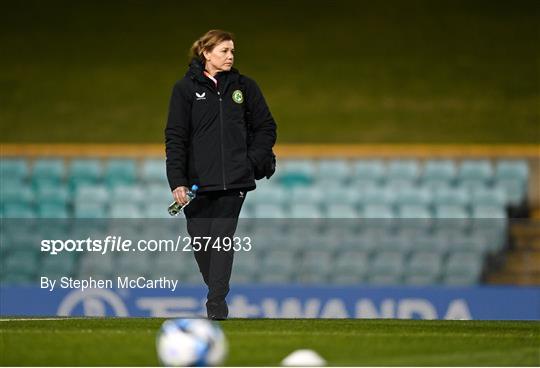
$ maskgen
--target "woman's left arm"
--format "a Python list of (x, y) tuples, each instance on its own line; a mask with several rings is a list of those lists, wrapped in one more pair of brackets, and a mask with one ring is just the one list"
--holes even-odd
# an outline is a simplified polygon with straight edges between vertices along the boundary
[(251, 127), (253, 135), (251, 143), (248, 149), (248, 157), (255, 167), (261, 167), (267, 158), (271, 157), (272, 153), (272, 148), (276, 142), (277, 134), (277, 126), (261, 91), (256, 82), (246, 77), (246, 91), (247, 95), (246, 102), (251, 115)]

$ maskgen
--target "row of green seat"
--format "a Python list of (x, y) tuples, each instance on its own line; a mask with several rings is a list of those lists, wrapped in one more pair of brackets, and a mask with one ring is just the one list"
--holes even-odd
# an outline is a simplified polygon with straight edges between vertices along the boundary
[[(463, 219), (503, 219), (507, 217), (505, 207), (497, 205), (477, 205), (473, 206), (449, 205), (428, 206), (424, 205), (403, 205), (399, 206), (387, 205), (374, 205), (356, 206), (345, 204), (330, 204), (326, 205), (308, 204), (287, 205), (271, 204), (263, 204), (243, 207), (241, 218), (278, 219), (315, 219), (319, 218), (342, 219), (353, 219), (357, 218), (372, 219), (426, 219), (422, 225), (430, 225), (426, 220)], [(50, 203), (45, 201), (36, 205), (17, 203), (4, 203), (0, 211), (3, 218), (67, 218), (71, 217), (84, 219), (111, 218), (165, 218), (169, 216), (166, 210), (168, 204), (158, 204), (152, 203), (145, 205), (133, 203), (116, 202), (111, 204), (94, 202), (78, 203), (74, 207), (70, 204)]]
[[(257, 190), (248, 194), (251, 202), (258, 204), (303, 204), (310, 203), (319, 204), (323, 203), (342, 204), (420, 204), (425, 205), (432, 204), (475, 205), (479, 204), (498, 205), (506, 205), (509, 200), (504, 189), (496, 187), (492, 188), (485, 187), (470, 189), (459, 187), (444, 187), (432, 188), (421, 186), (410, 186), (402, 185), (398, 187), (378, 186), (355, 187), (347, 185), (329, 187), (316, 185), (288, 189), (278, 185), (261, 184)], [(49, 187), (33, 188), (27, 185), (5, 183), (2, 190), (2, 198), (7, 203), (30, 203), (34, 202), (58, 204), (95, 202), (99, 203), (112, 202), (127, 202), (137, 204), (171, 201), (170, 189), (163, 185), (124, 185), (110, 189), (103, 185), (87, 185), (78, 187), (74, 194), (70, 192), (67, 187), (60, 184)]]
[[(421, 170), (421, 164), (414, 160), (392, 160), (387, 164), (379, 160), (362, 160), (350, 162), (346, 160), (285, 160), (280, 162), (280, 166), (272, 183), (276, 184), (266, 191), (264, 182), (259, 183), (262, 189), (255, 198), (267, 198), (267, 192), (275, 192), (270, 197), (279, 200), (286, 196), (294, 201), (319, 200), (320, 193), (329, 194), (339, 201), (348, 198), (354, 201), (360, 196), (390, 200), (393, 193), (398, 189), (396, 201), (414, 199), (422, 202), (429, 201), (431, 189), (446, 188), (470, 189), (480, 191), (488, 191), (494, 200), (516, 205), (524, 199), (527, 189), (529, 170), (527, 162), (522, 160), (500, 160), (493, 164), (487, 160), (464, 161), (460, 164), (450, 160), (437, 160), (427, 161)], [(164, 161), (155, 159), (138, 161), (131, 159), (113, 159), (102, 161), (98, 159), (73, 159), (68, 165), (63, 159), (41, 159), (34, 162), (30, 171), (30, 163), (24, 159), (1, 159), (0, 164), (2, 183), (7, 197), (12, 192), (22, 198), (31, 197), (33, 190), (39, 198), (54, 197), (60, 200), (66, 196), (85, 197), (85, 193), (77, 193), (80, 187), (103, 186), (107, 189), (121, 187), (111, 198), (132, 195), (135, 200), (146, 197), (149, 183), (157, 183), (164, 196), (169, 192), (166, 182)], [(86, 191), (99, 198), (110, 197), (106, 190), (94, 188)], [(450, 195), (462, 202), (468, 194), (459, 192)], [(288, 190), (300, 186), (299, 194)], [(137, 187), (137, 183), (144, 183), (144, 189)]]
[[(381, 249), (409, 251), (422, 250), (436, 250), (442, 252), (467, 249), (485, 253), (497, 252), (505, 246), (507, 234), (507, 223), (496, 219), (483, 219), (472, 222), (466, 221), (440, 220), (426, 227), (424, 220), (406, 220), (397, 222), (384, 220), (324, 220), (303, 220), (266, 220), (240, 221), (235, 237), (245, 242), (250, 242), (255, 250), (286, 249), (293, 251), (306, 249), (329, 250), (335, 252), (350, 250), (376, 251)], [(188, 235), (183, 222), (164, 220), (140, 220), (94, 221), (74, 220), (44, 220), (33, 224), (23, 220), (6, 220), (2, 227), (2, 249), (10, 251), (21, 249), (32, 249), (38, 253), (42, 239), (106, 239), (109, 235), (131, 240), (134, 245), (140, 240), (167, 240), (176, 242), (179, 237), (187, 240)]]
[[(309, 180), (319, 177), (341, 180), (353, 177), (373, 179), (391, 178), (414, 179), (421, 176), (427, 179), (440, 180), (438, 179), (451, 180), (455, 178), (468, 179), (481, 179), (502, 178), (526, 180), (529, 174), (527, 162), (523, 160), (500, 160), (493, 162), (487, 159), (473, 160), (465, 160), (459, 163), (453, 160), (428, 160), (422, 163), (418, 160), (390, 160), (386, 162), (382, 160), (352, 160), (340, 159), (316, 160), (302, 159), (300, 160), (280, 160), (278, 175), (282, 180), (288, 175), (301, 175)], [(7, 176), (24, 178), (28, 177), (61, 180), (66, 177), (78, 177), (98, 180), (103, 177), (116, 180), (132, 182), (139, 177), (144, 180), (160, 180), (164, 178), (165, 168), (165, 163), (163, 159), (148, 159), (139, 161), (132, 159), (110, 159), (106, 160), (92, 159), (73, 159), (68, 161), (60, 158), (56, 159), (44, 158), (31, 161), (22, 158), (16, 159), (1, 159), (0, 164), (0, 173)]]
[[(409, 283), (413, 284), (462, 283), (471, 284), (479, 281), (483, 271), (483, 258), (480, 253), (468, 251), (455, 252), (443, 257), (438, 252), (423, 251), (415, 252), (408, 256), (396, 251), (382, 251), (370, 256), (362, 251), (347, 251), (336, 256), (324, 251), (307, 251), (295, 256), (285, 250), (268, 251), (265, 257), (260, 257), (253, 253), (236, 253), (233, 282), (238, 283), (258, 282), (287, 283), (325, 283), (336, 284), (379, 283), (390, 284)], [(54, 277), (70, 276), (81, 278), (89, 277), (140, 276), (164, 276), (175, 277), (187, 282), (200, 280), (200, 275), (192, 255), (188, 253), (176, 256), (162, 255), (155, 257), (120, 257), (86, 256), (79, 259), (70, 255), (54, 256), (45, 257), (41, 262), (29, 253), (17, 252), (3, 259), (1, 279), (4, 283), (24, 280), (30, 282), (41, 276)]]

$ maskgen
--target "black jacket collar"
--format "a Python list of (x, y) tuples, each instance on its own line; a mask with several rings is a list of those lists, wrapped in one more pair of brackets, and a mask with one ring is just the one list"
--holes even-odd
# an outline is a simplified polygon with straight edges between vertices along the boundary
[[(209, 79), (204, 75), (204, 66), (201, 60), (197, 58), (193, 58), (189, 65), (189, 68), (186, 74), (191, 79), (199, 81), (201, 83), (208, 83)], [(219, 72), (216, 76), (216, 79), (221, 83), (235, 80), (238, 78), (239, 74), (238, 70), (232, 67), (230, 71)]]

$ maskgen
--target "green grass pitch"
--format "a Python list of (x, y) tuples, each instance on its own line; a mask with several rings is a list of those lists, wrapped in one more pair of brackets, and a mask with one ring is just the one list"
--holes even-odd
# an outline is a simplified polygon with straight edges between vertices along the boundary
[[(278, 365), (285, 356), (296, 349), (305, 348), (314, 349), (326, 359), (329, 365), (416, 366), (540, 366), (540, 322), (466, 321), (363, 320), (266, 320), (232, 319), (221, 323), (229, 342), (230, 350), (226, 365)], [(80, 319), (42, 320), (0, 320), (0, 365), (77, 366), (116, 365), (131, 366), (158, 365), (155, 349), (155, 336), (164, 319), (152, 318), (127, 319), (111, 318), (84, 318)]]

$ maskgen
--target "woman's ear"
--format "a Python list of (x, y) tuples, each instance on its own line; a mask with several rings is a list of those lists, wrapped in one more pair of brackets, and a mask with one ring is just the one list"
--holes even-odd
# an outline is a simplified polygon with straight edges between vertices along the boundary
[(210, 57), (210, 53), (207, 51), (203, 51), (203, 54), (204, 60), (202, 60), (206, 62), (209, 61)]

